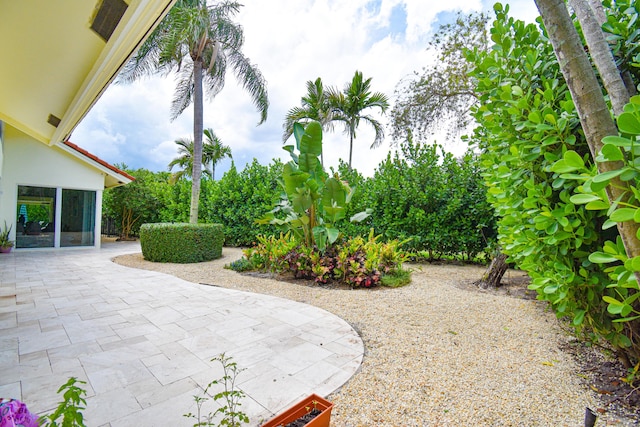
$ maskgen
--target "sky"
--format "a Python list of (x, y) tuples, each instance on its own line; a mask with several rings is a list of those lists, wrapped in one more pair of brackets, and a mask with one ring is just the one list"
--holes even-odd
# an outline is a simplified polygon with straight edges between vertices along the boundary
[[(282, 148), (282, 125), (288, 109), (300, 105), (300, 98), (306, 94), (306, 82), (321, 77), (324, 84), (342, 89), (352, 78), (356, 70), (371, 80), (371, 91), (386, 93), (393, 107), (395, 89), (399, 82), (433, 61), (433, 53), (426, 49), (435, 29), (453, 18), (456, 12), (491, 11), (494, 2), (486, 0), (269, 0), (239, 0), (243, 7), (234, 20), (243, 26), (245, 38), (243, 52), (261, 71), (266, 80), (270, 104), (267, 121), (257, 127), (260, 117), (249, 96), (241, 87), (231, 72), (227, 75), (225, 88), (212, 100), (204, 99), (204, 127), (213, 129), (224, 145), (230, 146), (236, 167), (240, 170), (255, 158), (264, 166), (277, 157), (286, 162), (291, 158)], [(168, 163), (177, 156), (176, 138), (193, 138), (193, 111), (191, 107), (175, 120), (170, 122), (170, 106), (175, 87), (174, 77), (152, 76), (127, 85), (112, 84), (70, 136), (71, 141), (112, 164), (125, 164), (130, 168), (144, 168), (154, 171), (166, 171)], [(371, 108), (367, 112), (384, 124), (386, 139), (378, 148), (370, 149), (374, 133), (366, 123), (361, 123), (354, 143), (353, 168), (370, 177), (378, 165), (395, 148), (390, 145), (388, 117)], [(339, 159), (348, 160), (350, 140), (338, 125), (333, 132), (325, 132), (323, 142), (325, 168), (338, 166)], [(538, 14), (533, 0), (509, 0), (512, 16), (531, 22)], [(462, 141), (445, 141), (443, 136), (434, 135), (434, 140), (456, 155), (462, 154), (467, 148)], [(216, 180), (229, 168), (232, 161), (225, 159), (216, 166)]]

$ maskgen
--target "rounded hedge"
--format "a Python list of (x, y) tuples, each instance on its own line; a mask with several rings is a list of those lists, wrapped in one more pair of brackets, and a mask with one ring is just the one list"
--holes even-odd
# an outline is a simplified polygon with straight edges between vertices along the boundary
[(156, 262), (189, 263), (208, 261), (221, 257), (224, 238), (223, 226), (219, 224), (160, 223), (143, 224), (140, 229), (140, 241), (143, 255), (146, 260)]

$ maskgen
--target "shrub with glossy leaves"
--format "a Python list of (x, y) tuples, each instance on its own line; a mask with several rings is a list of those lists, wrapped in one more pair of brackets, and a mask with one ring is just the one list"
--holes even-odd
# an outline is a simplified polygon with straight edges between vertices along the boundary
[(192, 263), (212, 260), (221, 257), (224, 239), (223, 228), (220, 224), (159, 223), (158, 223), (153, 224), (144, 224), (140, 229), (140, 241), (143, 255), (146, 260), (157, 262), (186, 263)]

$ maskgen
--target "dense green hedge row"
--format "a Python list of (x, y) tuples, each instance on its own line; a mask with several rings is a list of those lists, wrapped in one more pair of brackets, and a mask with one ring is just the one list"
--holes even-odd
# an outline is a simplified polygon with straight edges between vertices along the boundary
[(224, 238), (223, 227), (219, 224), (158, 223), (143, 224), (140, 229), (140, 240), (142, 252), (145, 259), (154, 262), (192, 263), (212, 260), (221, 257)]
[[(437, 258), (446, 255), (462, 258), (472, 258), (484, 249), (495, 234), (493, 213), (487, 202), (476, 159), (471, 153), (458, 160), (437, 146), (426, 146), (407, 142), (400, 146), (395, 154), (391, 154), (380, 164), (370, 179), (341, 163), (338, 168), (341, 176), (355, 190), (347, 217), (371, 207), (373, 214), (361, 223), (346, 223), (341, 227), (347, 236), (367, 236), (372, 228), (386, 240), (398, 239), (402, 241), (410, 239), (402, 248), (423, 252), (426, 257)], [(279, 231), (272, 225), (257, 225), (254, 220), (264, 215), (280, 200), (282, 193), (278, 180), (282, 173), (283, 164), (276, 160), (265, 167), (255, 160), (239, 172), (234, 166), (218, 181), (202, 180), (200, 220), (205, 223), (223, 224), (226, 246), (253, 246), (257, 235), (270, 235)], [(138, 235), (140, 224), (158, 222), (187, 222), (188, 218), (191, 185), (189, 181), (182, 180), (173, 185), (169, 184), (169, 173), (154, 173), (140, 169), (127, 171), (137, 178), (133, 183), (105, 192), (105, 215), (115, 218), (117, 226), (121, 223), (123, 208), (128, 205), (138, 218), (132, 233)]]

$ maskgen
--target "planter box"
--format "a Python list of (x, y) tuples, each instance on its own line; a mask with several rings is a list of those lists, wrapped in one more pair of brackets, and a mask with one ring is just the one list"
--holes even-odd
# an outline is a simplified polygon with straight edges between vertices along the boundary
[(331, 411), (333, 407), (332, 403), (313, 393), (293, 406), (265, 423), (260, 427), (274, 427), (285, 426), (305, 415), (313, 409), (317, 409), (322, 412), (312, 420), (306, 424), (306, 427), (330, 427), (330, 421)]

